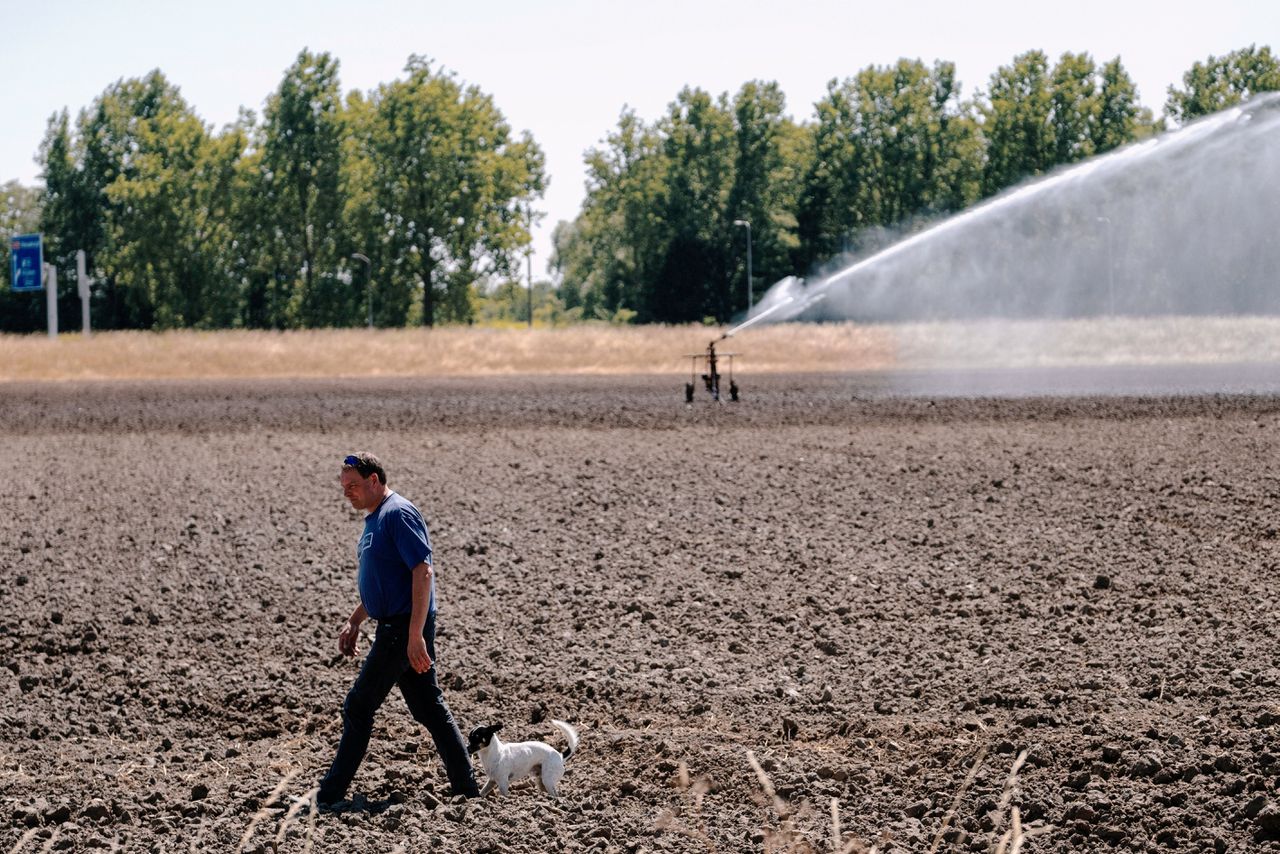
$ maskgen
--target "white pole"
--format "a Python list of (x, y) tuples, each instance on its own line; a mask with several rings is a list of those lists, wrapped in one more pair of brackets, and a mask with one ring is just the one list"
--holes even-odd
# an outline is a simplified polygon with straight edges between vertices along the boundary
[(87, 338), (90, 334), (90, 293), (91, 279), (87, 276), (86, 267), (86, 256), (84, 250), (78, 250), (76, 254), (77, 278), (78, 290), (82, 307), (82, 332)]
[(56, 340), (58, 328), (57, 305), (57, 271), (55, 265), (44, 263), (46, 299), (48, 334), (50, 338)]

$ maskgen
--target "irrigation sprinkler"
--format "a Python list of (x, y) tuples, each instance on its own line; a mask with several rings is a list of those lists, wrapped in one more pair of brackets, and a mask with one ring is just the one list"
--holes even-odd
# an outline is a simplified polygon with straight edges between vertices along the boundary
[(704, 368), (701, 377), (706, 390), (715, 402), (721, 401), (719, 364), (722, 359), (728, 359), (729, 396), (732, 403), (739, 400), (740, 390), (733, 377), (733, 359), (738, 353), (716, 353), (716, 344), (776, 314), (785, 308), (794, 306), (791, 313), (793, 317), (827, 297), (825, 290), (800, 299), (794, 295), (785, 296), (772, 306), (723, 333), (709, 343), (704, 353), (685, 354), (691, 361), (691, 380), (685, 386), (685, 402), (692, 405), (700, 361)]

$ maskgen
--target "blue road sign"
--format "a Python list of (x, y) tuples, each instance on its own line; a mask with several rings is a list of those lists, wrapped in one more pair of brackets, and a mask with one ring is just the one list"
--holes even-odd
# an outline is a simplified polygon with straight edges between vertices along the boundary
[(11, 282), (13, 291), (37, 291), (43, 289), (42, 278), (43, 263), (42, 254), (42, 234), (29, 234), (14, 236), (11, 241)]

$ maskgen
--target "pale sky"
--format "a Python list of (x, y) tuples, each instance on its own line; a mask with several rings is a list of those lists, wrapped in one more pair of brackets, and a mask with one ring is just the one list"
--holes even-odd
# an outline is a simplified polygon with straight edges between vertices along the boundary
[(1099, 64), (1118, 55), (1138, 86), (1141, 101), (1160, 116), (1167, 91), (1193, 63), (1256, 43), (1280, 52), (1280, 4), (1270, 0), (1127, 2), (1123, 0), (926, 0), (774, 0), (652, 0), (631, 4), (582, 0), (291, 2), (224, 0), (201, 4), (159, 0), (0, 0), (0, 181), (39, 182), (35, 158), (49, 115), (66, 106), (74, 116), (114, 81), (160, 69), (205, 121), (217, 129), (234, 120), (241, 105), (258, 112), (303, 47), (338, 58), (343, 91), (366, 90), (400, 77), (409, 54), (425, 55), (491, 95), (515, 131), (529, 130), (546, 153), (550, 187), (539, 208), (547, 214), (535, 234), (534, 276), (544, 277), (554, 223), (575, 218), (584, 196), (583, 153), (612, 131), (625, 104), (648, 123), (658, 118), (684, 85), (733, 94), (748, 80), (778, 81), (786, 96), (790, 115), (807, 121), (830, 79), (849, 77), (870, 64), (885, 65), (903, 57), (954, 61), (964, 98), (987, 86), (991, 73), (1024, 51), (1041, 48), (1054, 60), (1064, 51), (1089, 52)]

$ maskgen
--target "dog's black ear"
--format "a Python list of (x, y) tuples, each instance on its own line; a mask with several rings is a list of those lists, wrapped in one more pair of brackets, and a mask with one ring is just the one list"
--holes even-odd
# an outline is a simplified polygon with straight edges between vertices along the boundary
[(495, 733), (503, 729), (503, 725), (500, 721), (490, 727), (491, 732)]

